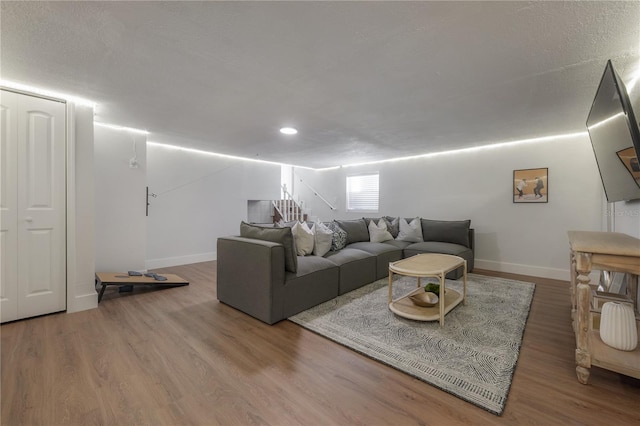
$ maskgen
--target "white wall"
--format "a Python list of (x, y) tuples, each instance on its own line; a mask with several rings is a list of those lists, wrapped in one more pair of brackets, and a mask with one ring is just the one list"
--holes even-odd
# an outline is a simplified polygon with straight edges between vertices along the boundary
[(74, 192), (67, 192), (67, 218), (68, 222), (67, 237), (69, 241), (67, 248), (67, 312), (75, 312), (97, 307), (97, 294), (95, 290), (95, 252), (94, 245), (95, 241), (94, 228), (94, 160), (93, 107), (76, 106), (72, 103), (67, 104), (67, 125), (69, 146), (67, 159), (68, 165), (67, 173), (69, 189)]
[[(95, 232), (96, 272), (125, 272), (131, 270), (145, 271), (146, 239), (147, 234), (145, 212), (146, 174), (146, 136), (127, 131), (95, 126), (95, 188), (96, 192), (95, 203)], [(135, 156), (138, 164), (137, 168), (130, 167), (130, 159)]]
[(229, 159), (152, 144), (148, 144), (147, 151), (149, 191), (157, 194), (157, 198), (150, 198), (149, 215), (147, 222), (147, 259), (146, 264), (148, 269), (206, 261), (216, 259), (216, 242), (218, 237), (239, 234), (240, 220), (247, 220), (247, 210), (248, 200), (265, 200), (280, 198), (280, 166)]
[[(405, 217), (418, 216), (430, 219), (453, 220), (470, 219), (476, 234), (476, 268), (510, 272), (551, 278), (568, 279), (569, 261), (568, 230), (603, 231), (603, 190), (587, 133), (572, 138), (467, 151), (417, 159), (324, 171), (295, 170), (296, 175), (330, 201), (336, 204), (338, 210), (332, 211), (302, 184), (297, 184), (296, 189), (300, 197), (312, 211), (312, 215), (325, 219), (388, 215)], [(380, 172), (380, 209), (378, 214), (345, 213), (345, 179), (347, 175), (371, 171)], [(549, 168), (549, 202), (536, 204), (513, 203), (512, 189), (513, 169)]]

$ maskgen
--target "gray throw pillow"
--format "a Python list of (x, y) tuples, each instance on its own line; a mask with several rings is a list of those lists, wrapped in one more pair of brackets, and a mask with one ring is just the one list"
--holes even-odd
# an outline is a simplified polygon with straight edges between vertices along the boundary
[(354, 220), (335, 220), (338, 224), (347, 234), (347, 244), (350, 244), (358, 242), (368, 242), (370, 239), (368, 231), (367, 226), (364, 219), (358, 219)]
[(284, 246), (285, 270), (292, 272), (297, 272), (297, 257), (294, 239), (291, 228), (287, 227), (281, 228), (269, 228), (252, 225), (242, 221), (240, 227), (240, 236), (246, 238), (250, 238), (273, 242), (282, 244)]
[(462, 245), (466, 247), (470, 247), (469, 236), (470, 220), (456, 221), (444, 221), (421, 219), (422, 230), (424, 241), (434, 241), (450, 243)]
[(386, 221), (388, 230), (395, 239), (398, 236), (399, 230), (399, 217), (393, 217), (385, 216), (383, 219)]
[(340, 250), (346, 246), (347, 242), (347, 234), (339, 225), (334, 222), (324, 224), (333, 232), (331, 248), (331, 251), (336, 251)]

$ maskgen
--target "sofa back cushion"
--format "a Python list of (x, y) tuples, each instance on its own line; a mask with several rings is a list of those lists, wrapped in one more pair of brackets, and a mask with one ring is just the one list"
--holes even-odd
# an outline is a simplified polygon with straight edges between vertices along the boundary
[(422, 219), (421, 222), (424, 241), (434, 241), (450, 243), (462, 245), (466, 247), (470, 247), (469, 234), (470, 220), (456, 221), (445, 221)]
[(369, 235), (366, 223), (364, 219), (357, 219), (355, 220), (338, 220), (334, 221), (347, 233), (347, 244), (358, 242), (368, 242), (370, 238)]
[(371, 221), (373, 221), (377, 224), (381, 218), (377, 218), (365, 217), (363, 218), (367, 227), (369, 227)]
[(269, 228), (252, 225), (242, 221), (240, 227), (240, 237), (250, 238), (273, 242), (282, 244), (284, 248), (285, 260), (285, 270), (292, 272), (297, 272), (297, 258), (295, 244), (291, 229), (290, 227), (278, 228)]

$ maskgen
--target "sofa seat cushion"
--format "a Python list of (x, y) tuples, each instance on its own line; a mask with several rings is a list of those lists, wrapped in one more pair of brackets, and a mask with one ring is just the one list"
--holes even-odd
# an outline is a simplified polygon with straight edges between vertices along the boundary
[(297, 270), (295, 273), (287, 272), (285, 276), (285, 281), (306, 275), (311, 274), (320, 270), (331, 268), (336, 266), (335, 263), (328, 261), (326, 258), (317, 256), (297, 256)]
[(385, 241), (384, 244), (391, 245), (402, 250), (403, 250), (410, 245), (415, 244), (410, 242), (398, 240), (388, 240), (390, 241)]
[(386, 242), (381, 243), (365, 242), (360, 242), (358, 243), (354, 243), (347, 246), (349, 248), (361, 250), (367, 252), (376, 257), (376, 279), (380, 279), (388, 276), (388, 268), (389, 262), (393, 262), (402, 259), (403, 254), (402, 249)]
[[(386, 242), (362, 242), (350, 244), (346, 248), (360, 250), (374, 255), (378, 255), (384, 253), (402, 251), (398, 248), (393, 245), (389, 244), (385, 241)], [(390, 243), (392, 241), (387, 241)]]
[(331, 251), (325, 255), (326, 260), (331, 261), (340, 268), (339, 290), (339, 294), (343, 294), (347, 292), (358, 288), (375, 281), (376, 263), (376, 257), (373, 255), (364, 251), (348, 247), (338, 251)]
[[(405, 258), (413, 256), (417, 254), (426, 253), (437, 253), (454, 255), (464, 258), (467, 262), (467, 271), (471, 271), (474, 266), (474, 258), (473, 251), (470, 249), (461, 245), (457, 244), (430, 241), (430, 242), (415, 243), (408, 246), (404, 249), (404, 256)], [(458, 279), (463, 275), (462, 267), (447, 274), (446, 277), (450, 279)]]

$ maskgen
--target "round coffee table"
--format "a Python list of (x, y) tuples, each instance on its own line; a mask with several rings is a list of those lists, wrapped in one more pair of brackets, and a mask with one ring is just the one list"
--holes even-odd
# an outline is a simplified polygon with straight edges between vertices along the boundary
[[(444, 325), (444, 316), (460, 303), (466, 304), (467, 264), (466, 260), (457, 256), (441, 254), (424, 253), (394, 262), (389, 263), (389, 309), (397, 315), (409, 319), (421, 321), (429, 321), (440, 320), (440, 326)], [(424, 291), (421, 287), (421, 278), (428, 277), (438, 278), (440, 283), (440, 294), (438, 304), (432, 307), (422, 307), (414, 304), (409, 297)], [(409, 293), (392, 300), (393, 274), (415, 277), (417, 278), (417, 288)], [(447, 273), (463, 266), (463, 294), (451, 289), (445, 289), (445, 277)]]

